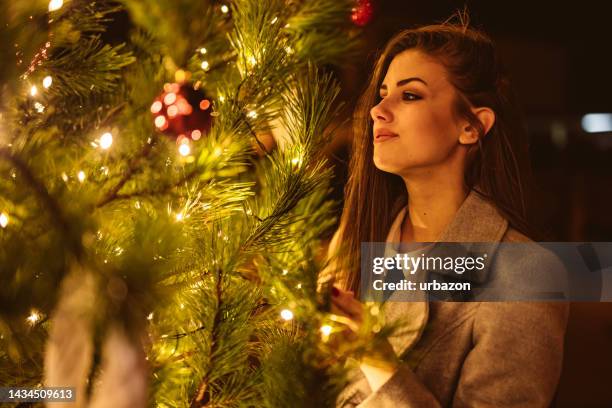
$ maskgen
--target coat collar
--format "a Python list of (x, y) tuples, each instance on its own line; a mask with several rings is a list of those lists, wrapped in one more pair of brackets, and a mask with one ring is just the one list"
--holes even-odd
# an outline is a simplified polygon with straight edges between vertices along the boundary
[[(501, 216), (495, 206), (485, 199), (475, 190), (472, 189), (458, 210), (451, 222), (442, 233), (436, 242), (499, 242), (507, 230), (508, 224), (507, 220)], [(387, 238), (387, 242), (399, 242), (401, 227), (407, 212), (407, 207), (404, 207), (397, 215), (391, 227)]]
[[(464, 247), (468, 252), (474, 243), (488, 243), (489, 247), (487, 252), (492, 255), (508, 228), (508, 222), (497, 210), (495, 206), (474, 190), (471, 190), (451, 222), (440, 236), (436, 242), (461, 242), (466, 243)], [(388, 321), (404, 320), (405, 324), (401, 325), (402, 329), (395, 335), (388, 339), (399, 357), (420, 338), (428, 319), (429, 307), (426, 296), (424, 293), (422, 301), (410, 302), (394, 301), (393, 295), (384, 303), (385, 315)], [(405, 206), (396, 217), (389, 231), (386, 243), (399, 243), (401, 226), (406, 215), (407, 209)], [(481, 283), (485, 280), (489, 269), (485, 268), (481, 273), (468, 276), (464, 276), (465, 279)], [(482, 244), (478, 247), (482, 250)]]

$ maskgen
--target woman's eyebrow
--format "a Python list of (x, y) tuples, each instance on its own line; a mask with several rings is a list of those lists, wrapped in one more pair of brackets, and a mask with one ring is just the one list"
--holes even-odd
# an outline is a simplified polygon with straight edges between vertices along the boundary
[[(411, 77), (409, 78), (403, 79), (397, 82), (396, 85), (398, 87), (406, 84), (413, 81), (417, 81), (422, 83), (427, 86), (427, 83), (422, 79), (418, 77)], [(387, 86), (386, 84), (382, 84), (380, 88), (380, 90), (387, 90)]]

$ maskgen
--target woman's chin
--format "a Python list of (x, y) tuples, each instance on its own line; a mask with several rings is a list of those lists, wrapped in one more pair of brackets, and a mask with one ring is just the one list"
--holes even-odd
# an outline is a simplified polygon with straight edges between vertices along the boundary
[(396, 160), (392, 159), (386, 159), (382, 157), (377, 157), (375, 154), (374, 159), (374, 164), (376, 168), (382, 171), (390, 173), (399, 175), (405, 173), (411, 166), (405, 163), (401, 163)]

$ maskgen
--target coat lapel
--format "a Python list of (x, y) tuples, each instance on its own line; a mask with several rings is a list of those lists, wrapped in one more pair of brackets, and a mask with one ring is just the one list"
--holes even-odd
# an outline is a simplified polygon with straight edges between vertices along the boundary
[[(476, 191), (472, 190), (462, 204), (452, 221), (436, 242), (464, 242), (468, 243), (485, 242), (491, 243), (489, 250), (492, 254), (508, 228), (508, 223), (490, 202), (480, 196)], [(426, 293), (419, 291), (420, 300), (412, 302), (398, 301), (399, 291), (392, 294), (382, 307), (384, 311), (387, 322), (398, 322), (401, 329), (388, 339), (397, 355), (401, 356), (419, 340), (425, 328), (429, 315), (429, 304)], [(386, 241), (389, 247), (397, 250), (400, 237), (401, 226), (408, 208), (404, 208), (398, 214), (389, 231)], [(414, 278), (418, 280), (426, 280), (426, 271), (419, 271)], [(474, 279), (481, 280), (486, 278), (486, 270), (484, 274)]]

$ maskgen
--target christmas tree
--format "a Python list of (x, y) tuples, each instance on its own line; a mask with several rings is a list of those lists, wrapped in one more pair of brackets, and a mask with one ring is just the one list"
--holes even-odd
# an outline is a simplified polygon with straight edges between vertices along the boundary
[(321, 239), (334, 225), (335, 204), (328, 199), (330, 172), (321, 149), (333, 133), (332, 121), (338, 111), (338, 87), (325, 67), (345, 61), (355, 48), (356, 26), (350, 22), (354, 1), (320, 0), (212, 1), (199, 0), (33, 1), (0, 3), (0, 214), (0, 384), (7, 386), (74, 386), (78, 406), (195, 406), (331, 406), (341, 384), (341, 370), (329, 362), (323, 342), (332, 328), (316, 294), (317, 275), (321, 268)]

